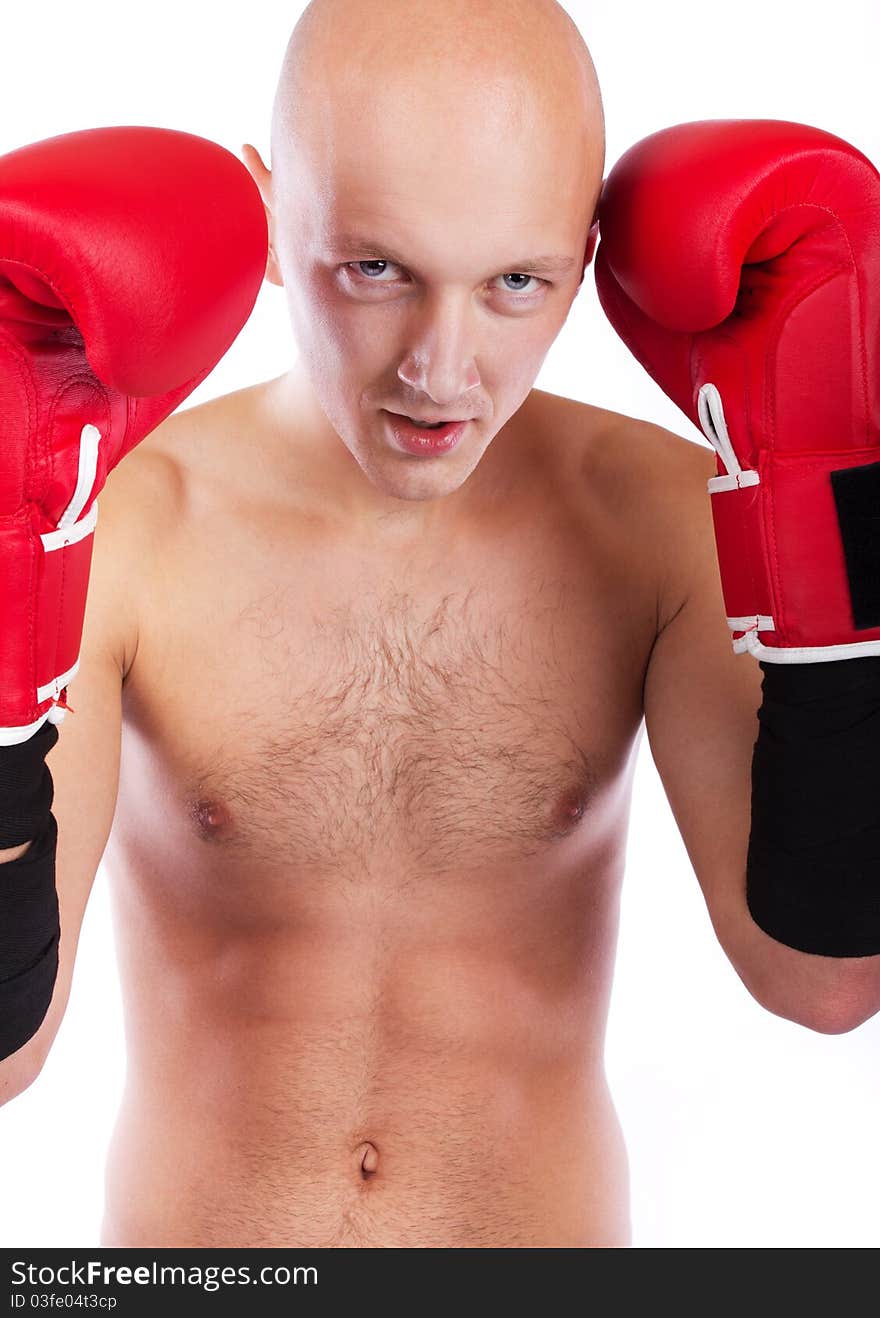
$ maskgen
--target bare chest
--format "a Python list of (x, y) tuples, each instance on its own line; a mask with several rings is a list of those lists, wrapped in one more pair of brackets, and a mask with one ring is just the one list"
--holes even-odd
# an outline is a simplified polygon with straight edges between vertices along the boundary
[(386, 554), (273, 511), (247, 506), (216, 524), (185, 526), (151, 580), (135, 664), (126, 683), (121, 811), (129, 822), (163, 819), (176, 848), (258, 864), (319, 873), (439, 873), (511, 865), (596, 833), (615, 801), (641, 719), (641, 686), (655, 620), (652, 587), (601, 531), (552, 515), (496, 527), (468, 543), (451, 542), (419, 555)]

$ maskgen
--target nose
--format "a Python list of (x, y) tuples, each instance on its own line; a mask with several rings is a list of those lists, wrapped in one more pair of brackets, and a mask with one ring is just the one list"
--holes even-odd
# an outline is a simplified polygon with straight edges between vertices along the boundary
[(422, 305), (408, 349), (398, 368), (398, 378), (415, 392), (429, 398), (437, 407), (448, 408), (480, 384), (480, 376), (476, 361), (473, 313), (467, 297), (451, 294)]

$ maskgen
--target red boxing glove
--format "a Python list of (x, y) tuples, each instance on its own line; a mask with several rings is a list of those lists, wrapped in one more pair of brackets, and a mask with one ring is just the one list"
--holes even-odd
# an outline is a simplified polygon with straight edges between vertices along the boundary
[(766, 662), (806, 663), (880, 654), (880, 362), (880, 176), (872, 163), (848, 142), (815, 127), (777, 120), (720, 120), (688, 123), (664, 129), (635, 144), (616, 164), (602, 189), (596, 280), (601, 305), (623, 341), (677, 406), (704, 431), (718, 453), (718, 475), (709, 482), (722, 585), (735, 652), (747, 650)]
[(268, 236), (262, 200), (246, 168), (225, 147), (186, 133), (150, 127), (110, 127), (72, 133), (29, 145), (0, 157), (0, 690), (0, 745), (23, 742), (45, 722), (63, 719), (67, 685), (77, 670), (99, 492), (110, 470), (203, 380), (235, 339), (252, 310), (265, 270)]

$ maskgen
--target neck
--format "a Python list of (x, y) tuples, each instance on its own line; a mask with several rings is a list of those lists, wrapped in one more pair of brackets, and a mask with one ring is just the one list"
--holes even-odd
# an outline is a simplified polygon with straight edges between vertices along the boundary
[(423, 461), (402, 457), (398, 466), (392, 457), (381, 472), (381, 484), (365, 472), (327, 418), (300, 360), (288, 372), (267, 385), (272, 424), (282, 448), (291, 456), (293, 480), (300, 495), (329, 518), (345, 523), (348, 533), (380, 536), (395, 542), (409, 538), (421, 541), (435, 537), (448, 538), (484, 521), (509, 501), (517, 475), (513, 444), (519, 412), (499, 430), (471, 471), (450, 488), (449, 482), (462, 467), (420, 472), (413, 464)]

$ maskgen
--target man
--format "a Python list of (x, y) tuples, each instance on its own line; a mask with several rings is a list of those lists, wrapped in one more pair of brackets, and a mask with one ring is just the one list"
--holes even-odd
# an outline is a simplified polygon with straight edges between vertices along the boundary
[[(5, 1068), (11, 1093), (37, 1075), (64, 1013), (83, 908), (106, 843), (116, 920), (129, 1052), (125, 1093), (109, 1156), (103, 1244), (125, 1246), (622, 1246), (630, 1242), (625, 1148), (604, 1075), (602, 1056), (633, 768), (644, 714), (654, 756), (724, 949), (749, 991), (770, 1010), (824, 1032), (848, 1029), (876, 1009), (853, 963), (799, 952), (770, 938), (751, 921), (744, 897), (750, 782), (761, 670), (731, 654), (706, 495), (715, 455), (654, 426), (535, 390), (532, 383), (577, 294), (603, 170), (602, 109), (591, 61), (571, 21), (553, 0), (375, 2), (314, 0), (295, 29), (282, 71), (273, 123), (271, 175), (252, 147), (245, 154), (271, 221), (270, 281), (284, 285), (301, 358), (284, 376), (171, 417), (128, 458), (104, 491), (74, 708), (48, 761), (55, 782), (62, 937), (57, 992), (43, 1026)], [(467, 423), (434, 436), (404, 419)]]

